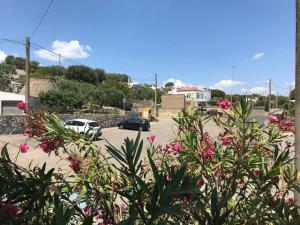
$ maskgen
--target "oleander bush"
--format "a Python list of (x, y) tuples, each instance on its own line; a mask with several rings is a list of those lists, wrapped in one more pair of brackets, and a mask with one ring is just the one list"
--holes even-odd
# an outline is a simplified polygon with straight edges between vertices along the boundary
[[(285, 117), (280, 119), (271, 115), (264, 124), (249, 119), (252, 105), (242, 98), (240, 105), (232, 105), (227, 99), (221, 99), (218, 104), (223, 110), (223, 116), (205, 116), (199, 111), (183, 111), (174, 120), (178, 128), (176, 138), (166, 146), (156, 145), (155, 136), (149, 136), (146, 147), (139, 133), (135, 140), (125, 139), (123, 147), (117, 148), (108, 143), (105, 150), (99, 149), (91, 137), (79, 135), (74, 131), (66, 128), (55, 115), (38, 112), (28, 112), (27, 128), (23, 131), (27, 137), (37, 139), (42, 154), (55, 154), (58, 160), (66, 160), (69, 164), (69, 169), (47, 169), (46, 164), (34, 168), (30, 164), (25, 168), (18, 165), (9, 156), (7, 145), (3, 147), (0, 162), (0, 224), (118, 224), (122, 225), (143, 224), (200, 224), (208, 225), (235, 224), (300, 224), (297, 204), (293, 198), (293, 193), (300, 191), (293, 163), (293, 143), (287, 141), (286, 132), (293, 132), (293, 121)], [(214, 123), (217, 135), (208, 133), (205, 124)], [(31, 150), (26, 143), (21, 143), (19, 147), (21, 155)], [(26, 105), (19, 102), (18, 107), (26, 112)]]

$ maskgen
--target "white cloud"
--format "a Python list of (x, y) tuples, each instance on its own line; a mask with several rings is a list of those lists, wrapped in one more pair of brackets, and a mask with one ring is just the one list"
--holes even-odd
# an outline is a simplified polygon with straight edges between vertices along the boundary
[(266, 94), (268, 94), (268, 88), (264, 87), (259, 87), (258, 86), (251, 88), (249, 91), (250, 94), (268, 95)]
[(266, 54), (264, 52), (261, 52), (254, 54), (252, 58), (253, 60), (257, 60), (264, 56)]
[[(81, 45), (79, 41), (77, 40), (73, 40), (68, 42), (64, 41), (55, 40), (52, 44), (52, 48), (51, 50), (57, 54), (60, 54), (65, 57), (73, 59), (83, 59), (88, 57), (91, 50), (91, 47), (88, 45)], [(40, 50), (35, 51), (35, 54), (42, 58), (54, 61), (58, 61), (58, 56), (45, 50), (42, 49)]]
[(169, 82), (170, 82), (174, 83), (174, 87), (176, 88), (185, 87), (192, 87), (196, 86), (189, 83), (186, 83), (180, 80), (172, 78), (169, 78), (168, 80), (163, 83), (165, 84)]
[(244, 89), (241, 89), (241, 93), (247, 93), (247, 89), (246, 88), (242, 88)]
[(220, 81), (216, 83), (212, 86), (211, 87), (211, 88), (216, 89), (225, 90), (223, 89), (231, 88), (231, 86), (235, 86), (244, 84), (246, 83), (242, 81), (226, 80), (220, 80)]
[(295, 86), (295, 82), (285, 82), (285, 84), (284, 85), (288, 87), (290, 86), (294, 87)]
[(3, 51), (0, 50), (0, 62), (4, 61), (7, 56), (7, 54)]

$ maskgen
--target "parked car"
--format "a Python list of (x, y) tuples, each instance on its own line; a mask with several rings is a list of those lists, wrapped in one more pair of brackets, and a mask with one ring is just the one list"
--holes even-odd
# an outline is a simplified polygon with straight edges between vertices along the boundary
[(100, 136), (102, 135), (102, 133), (101, 126), (95, 121), (84, 119), (73, 119), (65, 122), (65, 127), (75, 130), (77, 132), (82, 135), (87, 133), (90, 136), (94, 135), (95, 140), (96, 139)]
[(268, 118), (267, 116), (254, 116), (256, 117), (252, 117), (247, 120), (248, 123), (258, 123), (260, 125), (264, 124), (266, 120), (267, 122)]
[(217, 109), (208, 109), (206, 112), (207, 115), (217, 116), (217, 115), (221, 116), (224, 114), (222, 112)]
[(138, 117), (134, 117), (134, 118), (127, 119), (117, 124), (117, 126), (121, 129), (131, 129), (143, 131), (144, 130), (149, 130), (150, 126), (150, 124), (148, 120), (146, 119), (142, 119)]

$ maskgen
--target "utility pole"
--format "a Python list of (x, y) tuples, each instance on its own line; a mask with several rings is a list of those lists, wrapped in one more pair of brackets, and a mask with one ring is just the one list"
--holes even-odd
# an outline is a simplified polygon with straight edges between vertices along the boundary
[(269, 110), (268, 110), (270, 114), (271, 110), (271, 83), (272, 81), (270, 77), (269, 82), (269, 106), (268, 104)]
[[(296, 58), (295, 63), (296, 61), (295, 70), (295, 168), (297, 172), (297, 181), (296, 181), (299, 185), (300, 159), (300, 0), (296, 0)], [(298, 207), (300, 203), (300, 193), (296, 191), (295, 191), (294, 195), (295, 199), (295, 203)], [(298, 208), (298, 212), (300, 211)]]
[(290, 88), (289, 91), (290, 89), (289, 94), (289, 103), (288, 107), (291, 114), (291, 93), (292, 87), (290, 84)]
[(61, 66), (61, 54), (59, 54), (59, 66)]
[(276, 110), (278, 107), (278, 93), (277, 91), (276, 98)]
[(155, 117), (158, 117), (158, 113), (157, 98), (157, 74), (155, 74)]
[(27, 105), (27, 110), (29, 110), (30, 106), (30, 38), (28, 37), (26, 37), (25, 45), (26, 49), (26, 55), (25, 70), (26, 74), (25, 91), (25, 102)]
[(234, 70), (236, 67), (237, 66), (232, 66), (231, 82), (231, 103), (233, 99), (233, 84)]

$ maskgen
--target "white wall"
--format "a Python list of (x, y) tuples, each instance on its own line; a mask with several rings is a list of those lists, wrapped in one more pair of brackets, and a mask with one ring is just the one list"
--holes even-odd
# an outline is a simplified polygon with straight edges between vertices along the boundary
[(0, 115), (2, 112), (2, 101), (25, 101), (25, 96), (23, 95), (16, 94), (8, 92), (0, 92)]

